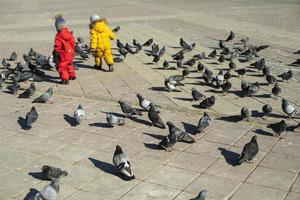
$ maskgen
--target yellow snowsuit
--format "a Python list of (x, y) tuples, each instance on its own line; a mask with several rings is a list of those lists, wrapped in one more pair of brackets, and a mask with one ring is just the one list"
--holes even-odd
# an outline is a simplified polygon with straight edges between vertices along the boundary
[(95, 63), (97, 66), (101, 66), (101, 62), (103, 56), (107, 65), (112, 65), (113, 63), (113, 59), (111, 51), (111, 45), (110, 40), (114, 40), (115, 36), (111, 29), (107, 26), (106, 22), (101, 20), (96, 22), (91, 26), (90, 35), (90, 47), (91, 49), (95, 49), (96, 51), (94, 55), (95, 59)]

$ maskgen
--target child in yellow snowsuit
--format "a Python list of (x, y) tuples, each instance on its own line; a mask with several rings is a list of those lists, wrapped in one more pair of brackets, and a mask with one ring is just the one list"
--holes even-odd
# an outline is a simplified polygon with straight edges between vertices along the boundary
[(90, 18), (90, 45), (91, 51), (93, 55), (95, 58), (95, 66), (93, 66), (97, 69), (102, 69), (102, 58), (103, 56), (106, 63), (109, 67), (109, 71), (114, 71), (113, 64), (114, 63), (111, 51), (111, 44), (110, 40), (114, 40), (115, 36), (111, 29), (108, 27), (106, 19), (102, 18), (101, 18), (97, 15), (92, 15)]

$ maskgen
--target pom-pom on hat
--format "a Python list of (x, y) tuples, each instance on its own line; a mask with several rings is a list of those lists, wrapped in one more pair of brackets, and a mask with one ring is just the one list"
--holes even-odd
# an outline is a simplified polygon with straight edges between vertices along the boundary
[(92, 23), (100, 19), (101, 19), (99, 15), (94, 14), (90, 16), (90, 23)]
[(66, 27), (67, 25), (65, 20), (62, 16), (61, 14), (57, 14), (55, 17), (55, 26), (57, 31), (59, 31), (62, 27)]

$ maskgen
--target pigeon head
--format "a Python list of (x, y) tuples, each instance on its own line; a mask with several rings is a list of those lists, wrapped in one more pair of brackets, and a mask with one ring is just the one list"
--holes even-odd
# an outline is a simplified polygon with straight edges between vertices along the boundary
[(120, 104), (124, 104), (124, 101), (120, 100), (118, 100), (119, 105)]
[(213, 95), (209, 98), (213, 101), (215, 100), (215, 96)]
[(257, 137), (258, 136), (254, 135), (251, 140), (251, 142), (257, 143)]
[(207, 112), (204, 112), (203, 116), (207, 116), (208, 117), (209, 116)]
[(286, 124), (285, 120), (281, 120), (280, 123), (282, 126), (286, 126)]
[(36, 112), (36, 109), (34, 105), (31, 109), (31, 112), (34, 112), (32, 111)]
[(116, 145), (115, 155), (123, 153), (122, 148), (118, 145)]
[(51, 86), (47, 91), (47, 93), (53, 94), (53, 88)]
[(172, 122), (168, 121), (167, 124), (169, 128), (171, 128), (175, 126)]
[(143, 98), (141, 94), (137, 93), (137, 96), (139, 100), (142, 100)]
[(30, 87), (35, 87), (35, 85), (36, 84), (32, 83), (31, 82)]
[(202, 190), (202, 192), (201, 190), (196, 198), (197, 200), (201, 200), (205, 199), (205, 198), (207, 194), (207, 190)]
[(81, 104), (79, 104), (77, 108), (78, 109), (82, 110), (83, 108)]
[(282, 102), (283, 104), (287, 104), (289, 102), (284, 98), (283, 97)]

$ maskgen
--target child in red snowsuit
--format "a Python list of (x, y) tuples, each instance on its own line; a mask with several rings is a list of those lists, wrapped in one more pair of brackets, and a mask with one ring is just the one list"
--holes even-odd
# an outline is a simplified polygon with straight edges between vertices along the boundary
[(57, 32), (56, 36), (55, 37), (55, 41), (53, 54), (55, 61), (56, 59), (57, 70), (62, 80), (61, 83), (64, 84), (69, 84), (69, 80), (75, 80), (76, 78), (74, 70), (73, 62), (74, 54), (75, 41), (71, 31), (68, 28), (64, 19), (61, 15), (59, 15), (55, 17), (55, 25)]

